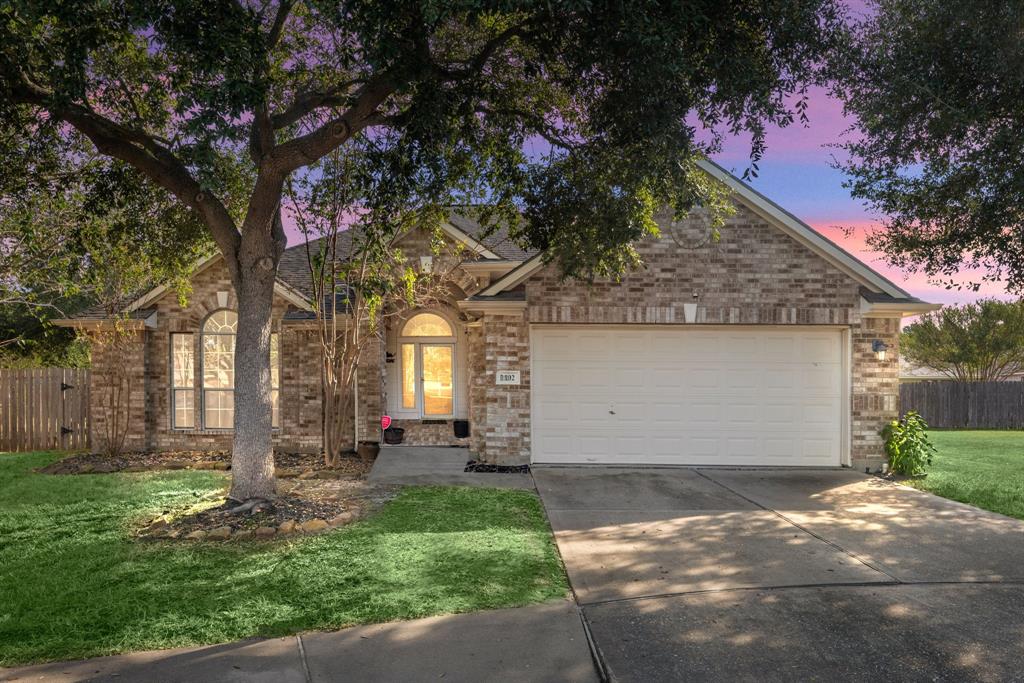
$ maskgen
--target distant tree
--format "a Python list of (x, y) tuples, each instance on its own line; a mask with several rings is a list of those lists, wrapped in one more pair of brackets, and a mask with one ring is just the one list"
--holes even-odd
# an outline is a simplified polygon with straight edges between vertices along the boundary
[(864, 199), (881, 214), (884, 227), (873, 234), (869, 241), (899, 267), (922, 271), (950, 285), (967, 268), (979, 268), (975, 286), (986, 279), (1005, 279), (1012, 292), (1024, 289), (1024, 104), (1024, 4), (1018, 1), (870, 0), (864, 18), (853, 27), (847, 48), (835, 53), (836, 90), (854, 119), (853, 132), (842, 146), (850, 156), (837, 164), (848, 174), (852, 196)]
[[(668, 204), (681, 216), (696, 202), (714, 204), (711, 185), (695, 162), (718, 145), (723, 132), (751, 131), (755, 161), (763, 150), (765, 124), (789, 124), (801, 114), (806, 85), (820, 81), (820, 68), (842, 24), (837, 0), (693, 0), (689, 2), (488, 2), (484, 0), (359, 2), (336, 0), (193, 0), (48, 2), (9, 0), (0, 5), (0, 124), (7, 130), (52, 136), (58, 151), (74, 150), (73, 137), (85, 137), (102, 153), (126, 163), (194, 213), (223, 255), (238, 301), (231, 499), (274, 497), (270, 392), (270, 328), (273, 291), (285, 239), (281, 200), (285, 182), (341, 146), (362, 145), (367, 153), (353, 176), (365, 191), (349, 194), (355, 205), (381, 213), (475, 201), (483, 196), (511, 217), (520, 208), (528, 220), (516, 237), (547, 250), (569, 276), (611, 272), (638, 262), (628, 244), (657, 230), (652, 213)], [(526, 155), (526, 144), (542, 140), (549, 148), (539, 159)], [(243, 177), (244, 200), (234, 203), (227, 190)], [(0, 161), (20, 170), (24, 155)], [(718, 131), (708, 139), (697, 136), (701, 127)]]
[(975, 303), (958, 306), (948, 306), (936, 312), (925, 314), (921, 319), (905, 328), (900, 341), (902, 354), (911, 362), (940, 371), (959, 381), (1000, 381), (1024, 371), (1024, 300), (1013, 302), (985, 299)]

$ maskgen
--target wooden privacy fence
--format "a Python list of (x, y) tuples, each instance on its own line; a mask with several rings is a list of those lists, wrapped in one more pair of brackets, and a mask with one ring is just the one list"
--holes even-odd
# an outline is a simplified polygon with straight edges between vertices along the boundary
[(0, 451), (56, 450), (61, 449), (73, 450), (89, 448), (89, 371), (81, 369), (43, 368), (39, 369), (0, 369)]
[(937, 381), (903, 384), (900, 388), (901, 413), (913, 410), (919, 413), (931, 427), (939, 428), (1024, 429), (1024, 382), (970, 382)]

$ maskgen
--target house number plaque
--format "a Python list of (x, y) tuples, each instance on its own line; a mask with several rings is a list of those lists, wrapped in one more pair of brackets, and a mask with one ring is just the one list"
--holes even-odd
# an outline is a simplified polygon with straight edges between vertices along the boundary
[(520, 385), (520, 373), (517, 369), (513, 371), (498, 371), (496, 375), (496, 385)]

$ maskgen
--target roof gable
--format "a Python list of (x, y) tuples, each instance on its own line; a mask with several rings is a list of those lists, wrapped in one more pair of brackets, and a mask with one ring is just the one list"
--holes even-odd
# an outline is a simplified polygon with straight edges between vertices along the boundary
[[(869, 266), (751, 187), (712, 161), (702, 160), (697, 163), (701, 169), (727, 186), (740, 203), (862, 285), (866, 291), (884, 294), (893, 301), (906, 301), (924, 305), (920, 300), (916, 299)], [(481, 296), (492, 297), (519, 285), (544, 266), (543, 254), (537, 254), (481, 292)]]

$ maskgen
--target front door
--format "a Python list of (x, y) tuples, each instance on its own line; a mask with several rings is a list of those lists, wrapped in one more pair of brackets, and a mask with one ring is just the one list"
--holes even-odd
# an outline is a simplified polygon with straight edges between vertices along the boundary
[(454, 412), (454, 344), (420, 343), (402, 343), (402, 409), (407, 410), (416, 410), (423, 418), (439, 418), (452, 416)]
[(422, 373), (421, 379), (422, 413), (423, 417), (437, 417), (453, 415), (454, 346), (450, 344), (419, 344)]

